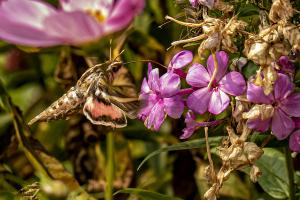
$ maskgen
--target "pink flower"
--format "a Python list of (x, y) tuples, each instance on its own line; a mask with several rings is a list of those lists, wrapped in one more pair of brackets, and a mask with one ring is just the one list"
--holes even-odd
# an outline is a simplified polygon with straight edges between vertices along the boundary
[(148, 69), (148, 80), (145, 78), (143, 81), (141, 89), (140, 100), (142, 101), (143, 105), (138, 114), (138, 118), (144, 121), (146, 127), (150, 129), (152, 128), (157, 131), (160, 127), (164, 120), (166, 115), (167, 115), (173, 118), (178, 118), (182, 115), (184, 108), (184, 104), (181, 96), (176, 94), (180, 91), (180, 77), (176, 74), (172, 72), (168, 72), (159, 78), (159, 69), (152, 69), (152, 66), (149, 62)]
[(215, 3), (215, 0), (189, 0), (191, 4), (193, 7), (198, 7), (196, 6), (202, 5), (206, 6), (211, 9), (212, 9)]
[(96, 40), (103, 36), (122, 29), (126, 27), (143, 7), (144, 0), (119, 0), (115, 1), (109, 0), (60, 0), (61, 8), (57, 9), (51, 5), (40, 0), (7, 0), (0, 3), (0, 38), (14, 44), (31, 46), (44, 47), (62, 44), (69, 44), (76, 45)]
[(247, 95), (247, 99), (251, 102), (257, 104), (272, 105), (274, 110), (274, 114), (270, 118), (264, 119), (259, 118), (255, 119), (248, 119), (247, 123), (249, 127), (258, 131), (263, 132), (267, 131), (270, 125), (273, 134), (280, 140), (287, 138), (292, 131), (295, 127), (295, 123), (291, 117), (300, 117), (300, 93), (293, 93), (294, 89), (294, 86), (289, 77), (286, 75), (279, 73), (276, 81), (274, 87), (274, 92), (268, 95), (268, 96), (264, 94), (263, 88), (255, 85), (251, 82), (248, 83)]
[(227, 94), (238, 96), (244, 93), (246, 86), (245, 81), (243, 77), (240, 73), (235, 71), (227, 73), (228, 63), (228, 55), (223, 51), (219, 51), (221, 52), (217, 52), (218, 71), (210, 87), (209, 86), (214, 70), (214, 61), (212, 55), (208, 57), (207, 64), (207, 69), (199, 64), (193, 64), (190, 68), (187, 75), (186, 80), (189, 85), (193, 86), (195, 90), (187, 99), (187, 106), (192, 110), (197, 113), (202, 114), (208, 111), (216, 115), (221, 113), (228, 107), (230, 100)]
[(186, 125), (186, 128), (183, 129), (183, 133), (180, 137), (180, 139), (186, 139), (192, 136), (195, 131), (201, 127), (216, 126), (220, 124), (222, 122), (219, 120), (208, 122), (198, 122), (196, 121), (196, 117), (194, 113), (190, 110), (189, 110), (186, 115), (185, 121)]
[(289, 146), (292, 151), (300, 153), (300, 130), (296, 130), (298, 131), (293, 132), (290, 137), (289, 140)]

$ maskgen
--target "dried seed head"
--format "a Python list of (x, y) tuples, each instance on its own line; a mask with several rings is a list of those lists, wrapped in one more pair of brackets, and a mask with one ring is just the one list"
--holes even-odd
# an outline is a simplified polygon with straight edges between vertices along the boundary
[(217, 200), (218, 193), (217, 184), (214, 184), (209, 190), (205, 192), (204, 197), (205, 200)]
[(214, 8), (224, 12), (227, 13), (228, 13), (232, 11), (234, 7), (233, 6), (228, 4), (229, 3), (226, 3), (221, 0), (216, 0), (214, 7)]
[(242, 119), (259, 119), (264, 120), (268, 119), (272, 117), (274, 113), (274, 109), (272, 105), (260, 104), (262, 105), (256, 105), (251, 108), (250, 111), (243, 113), (242, 117), (244, 118)]
[(262, 173), (261, 171), (257, 166), (253, 165), (251, 168), (250, 173), (250, 178), (252, 182), (257, 182), (259, 177), (263, 174)]
[(285, 22), (289, 20), (293, 15), (293, 10), (292, 6), (290, 2), (290, 0), (274, 0), (270, 10), (269, 17), (270, 20), (274, 23), (276, 23), (280, 21), (285, 21)]
[(245, 154), (246, 154), (248, 159), (251, 164), (254, 164), (255, 161), (260, 158), (263, 153), (264, 153), (262, 149), (263, 148), (258, 147), (255, 143), (251, 142), (245, 142), (244, 148)]
[[(296, 52), (298, 51), (299, 53), (300, 49), (300, 27), (293, 24), (287, 23), (281, 23), (278, 28), (278, 29), (283, 36), (285, 40), (287, 40), (292, 47), (292, 51)], [(286, 55), (288, 54), (283, 54)]]
[(270, 65), (270, 66), (263, 68), (263, 86), (262, 84), (264, 91), (264, 92), (267, 96), (268, 95), (273, 91), (275, 82), (276, 82), (277, 78), (278, 75), (276, 70)]

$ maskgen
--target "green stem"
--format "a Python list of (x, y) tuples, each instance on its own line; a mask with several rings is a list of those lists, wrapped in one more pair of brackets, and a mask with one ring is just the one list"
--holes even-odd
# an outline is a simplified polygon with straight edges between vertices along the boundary
[(287, 147), (284, 149), (285, 155), (287, 168), (288, 172), (289, 180), (289, 198), (290, 200), (294, 200), (295, 199), (295, 195), (294, 178), (294, 172), (293, 163), (290, 150), (289, 151), (289, 147)]
[(107, 136), (106, 143), (107, 156), (106, 173), (106, 183), (105, 196), (105, 200), (112, 200), (113, 189), (114, 171), (114, 136), (113, 132), (109, 132)]

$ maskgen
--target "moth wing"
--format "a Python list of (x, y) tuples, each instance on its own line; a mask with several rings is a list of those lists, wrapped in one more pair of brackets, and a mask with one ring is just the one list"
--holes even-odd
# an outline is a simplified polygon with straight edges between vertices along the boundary
[(86, 117), (91, 121), (91, 123), (98, 125), (110, 126), (114, 128), (121, 128), (126, 126), (127, 124), (127, 120), (125, 114), (120, 108), (108, 101), (103, 98), (99, 97), (92, 96), (88, 97), (85, 104), (84, 105), (83, 112)]
[(138, 96), (134, 82), (134, 79), (131, 74), (126, 67), (122, 66), (114, 76), (113, 82), (112, 83), (108, 90), (109, 96), (110, 101), (126, 113), (127, 116), (132, 119), (136, 118), (138, 109), (139, 109), (140, 105), (138, 100)]
[(140, 106), (140, 101), (139, 103), (138, 97), (127, 97), (122, 95), (112, 94), (109, 97), (111, 103), (113, 104), (125, 112), (126, 116), (127, 116), (132, 119), (135, 119), (137, 115), (138, 110)]

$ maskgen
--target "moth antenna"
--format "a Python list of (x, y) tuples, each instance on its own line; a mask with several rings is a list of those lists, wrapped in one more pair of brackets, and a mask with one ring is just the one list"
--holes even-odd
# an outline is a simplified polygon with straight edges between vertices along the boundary
[(136, 60), (138, 61), (133, 61), (122, 63), (122, 64), (126, 65), (127, 64), (139, 62), (150, 62), (160, 66), (167, 69), (167, 66), (164, 65), (157, 62), (153, 60)]
[(114, 62), (123, 54), (125, 50), (124, 49), (114, 58), (113, 62)]
[(110, 44), (109, 55), (109, 59), (111, 62), (112, 58), (112, 39), (110, 39)]

